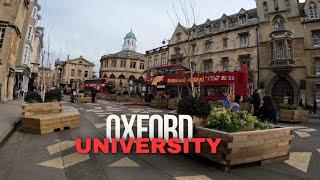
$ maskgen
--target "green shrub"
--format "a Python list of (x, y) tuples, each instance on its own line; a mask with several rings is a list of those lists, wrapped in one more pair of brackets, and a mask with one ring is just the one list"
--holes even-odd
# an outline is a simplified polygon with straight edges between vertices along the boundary
[(42, 99), (40, 94), (37, 92), (30, 91), (28, 92), (27, 93), (24, 99), (26, 101), (24, 102), (31, 103), (42, 103)]
[(208, 123), (207, 127), (209, 128), (231, 133), (233, 132), (248, 131), (267, 129), (268, 128), (268, 124), (269, 123), (260, 121), (258, 118), (250, 114), (246, 111), (233, 112), (226, 108), (213, 108), (210, 113), (210, 114), (207, 119)]
[(58, 89), (49, 90), (51, 91), (46, 92), (45, 97), (45, 102), (51, 102), (56, 101), (60, 102), (61, 101), (63, 96), (60, 89), (56, 88)]
[(282, 103), (278, 105), (278, 109), (292, 110), (296, 110), (298, 107), (296, 105), (292, 105), (284, 103)]
[(209, 114), (211, 110), (210, 104), (205, 100), (201, 98), (198, 97), (194, 98), (190, 96), (187, 96), (179, 101), (178, 106), (178, 113), (181, 114), (193, 116), (196, 116), (206, 118)]

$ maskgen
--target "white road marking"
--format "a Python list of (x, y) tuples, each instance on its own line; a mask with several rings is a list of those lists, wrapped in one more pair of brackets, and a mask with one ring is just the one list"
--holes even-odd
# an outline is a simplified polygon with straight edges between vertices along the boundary
[(308, 132), (316, 132), (318, 130), (311, 128), (307, 128), (305, 129), (299, 129), (299, 131)]
[(149, 112), (158, 113), (156, 112), (162, 113), (164, 111), (158, 110), (148, 110)]
[(59, 152), (63, 151), (72, 147), (75, 146), (75, 142), (73, 141), (65, 141), (61, 142), (48, 146), (47, 149), (50, 155), (52, 155)]
[(306, 173), (308, 169), (309, 164), (312, 153), (310, 152), (291, 152), (289, 160), (288, 160), (284, 162), (291, 166), (301, 171)]
[(320, 149), (318, 149), (317, 150), (320, 154)]
[(308, 133), (299, 131), (295, 131), (295, 133), (299, 136), (303, 138), (309, 137), (312, 136)]
[(196, 176), (187, 176), (175, 177), (176, 180), (210, 180), (212, 179), (204, 175), (198, 175)]
[(100, 124), (95, 124), (95, 127), (98, 129), (105, 128), (106, 127), (106, 123), (98, 123)]
[(125, 157), (109, 165), (109, 167), (139, 167), (139, 165), (135, 162), (129, 158), (127, 157)]
[(55, 168), (60, 169), (66, 168), (72, 166), (90, 159), (89, 155), (85, 154), (74, 153), (65, 156), (56, 158), (51, 160), (40, 163), (38, 163), (39, 166)]

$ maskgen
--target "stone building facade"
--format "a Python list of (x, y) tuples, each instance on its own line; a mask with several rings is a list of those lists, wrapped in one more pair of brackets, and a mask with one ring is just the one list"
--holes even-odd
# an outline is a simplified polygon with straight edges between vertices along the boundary
[(168, 46), (164, 46), (151, 50), (147, 51), (146, 54), (146, 66), (147, 68), (151, 68), (160, 66), (164, 66), (169, 64), (168, 59), (169, 59)]
[(313, 107), (314, 102), (320, 103), (320, 80), (319, 76), (320, 70), (320, 39), (320, 14), (320, 3), (316, 0), (308, 0), (304, 3), (295, 0), (281, 1), (269, 1), (257, 0), (259, 23), (260, 44), (259, 48), (260, 56), (261, 81), (265, 85), (265, 93), (272, 96), (275, 102), (282, 102), (285, 96), (291, 97), (293, 103), (297, 103), (301, 102)]
[(64, 61), (57, 60), (55, 63), (55, 66), (53, 78), (53, 85), (56, 87), (60, 87), (66, 89), (70, 88), (73, 89), (81, 89), (81, 88), (83, 84), (84, 80), (88, 80), (92, 79), (93, 73), (94, 63), (93, 63), (86, 59), (81, 56), (79, 58), (71, 59)]
[(30, 0), (22, 0), (10, 1), (6, 0), (4, 1), (0, 1), (0, 96), (1, 101), (5, 101), (12, 100), (13, 98), (15, 80), (16, 62), (18, 61), (19, 51), (20, 44), (23, 43), (22, 34), (25, 30), (24, 23), (29, 19), (28, 15), (28, 11), (30, 6)]
[(136, 49), (137, 46), (136, 43), (137, 40), (135, 34), (131, 31), (125, 36), (122, 51), (114, 54), (110, 54), (102, 56), (100, 62), (100, 78), (108, 78), (114, 80), (115, 84), (117, 90), (125, 90), (129, 91), (131, 86), (132, 88), (136, 82), (142, 83), (145, 78), (143, 74), (145, 67), (145, 55), (137, 52)]
[(35, 43), (35, 36), (37, 32), (37, 23), (39, 19), (40, 21), (41, 16), (37, 13), (41, 10), (41, 6), (38, 4), (38, 0), (30, 0), (30, 3), (28, 7), (27, 16), (28, 19), (25, 20), (23, 26), (23, 30), (21, 33), (21, 42), (18, 49), (18, 53), (16, 65), (15, 76), (15, 85), (14, 89), (17, 90), (22, 89), (24, 92), (28, 92), (28, 90), (33, 90), (33, 85), (30, 81), (29, 85), (29, 81), (31, 77), (32, 69), (31, 61), (35, 62), (38, 59), (31, 59), (31, 54), (34, 53), (40, 53), (40, 51), (38, 51), (37, 47), (34, 47)]
[[(168, 44), (167, 52), (169, 55), (169, 64), (175, 64), (180, 63), (188, 68), (191, 67), (195, 71), (231, 71), (239, 69), (242, 64), (247, 64), (250, 70), (249, 79), (251, 89), (263, 88), (265, 94), (271, 96), (276, 103), (281, 103), (286, 96), (291, 97), (292, 102), (296, 103), (301, 102), (312, 107), (315, 101), (320, 104), (320, 25), (320, 2), (317, 0), (308, 0), (304, 3), (301, 3), (297, 0), (256, 0), (257, 8), (249, 10), (241, 9), (238, 13), (229, 16), (224, 14), (220, 19), (214, 20), (207, 20), (204, 24), (198, 25), (193, 25), (190, 29), (178, 24)], [(152, 63), (153, 59), (146, 57)]]

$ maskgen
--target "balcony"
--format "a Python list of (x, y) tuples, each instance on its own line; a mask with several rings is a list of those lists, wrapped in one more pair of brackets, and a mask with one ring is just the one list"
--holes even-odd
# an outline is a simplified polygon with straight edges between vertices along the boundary
[(287, 30), (277, 30), (279, 31), (274, 31), (269, 34), (269, 36), (271, 40), (278, 39), (290, 38), (292, 36), (292, 32)]
[(295, 65), (295, 61), (294, 61), (292, 56), (291, 49), (286, 49), (288, 50), (282, 49), (276, 49), (278, 50), (274, 50), (273, 58), (270, 62), (270, 64), (274, 72), (290, 72), (294, 66)]

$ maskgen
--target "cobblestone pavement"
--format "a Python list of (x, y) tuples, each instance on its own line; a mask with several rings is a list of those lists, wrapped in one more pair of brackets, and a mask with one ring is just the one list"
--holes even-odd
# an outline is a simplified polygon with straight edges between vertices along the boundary
[(124, 114), (128, 115), (135, 114), (164, 114), (171, 111), (158, 109), (142, 106), (126, 106), (116, 102), (98, 101), (98, 103), (92, 104), (74, 104), (79, 110), (81, 114), (81, 127), (77, 129), (68, 130), (40, 136), (41, 135), (27, 134), (18, 129), (8, 141), (0, 147), (0, 179), (79, 179), (110, 179), (114, 180), (153, 179), (195, 179), (199, 180), (212, 179), (305, 179), (318, 179), (320, 166), (320, 120), (311, 119), (309, 124), (296, 124), (286, 125), (295, 127), (292, 151), (289, 161), (261, 167), (253, 165), (238, 167), (226, 173), (210, 162), (192, 157), (181, 155), (139, 155), (132, 153), (128, 155), (122, 154), (94, 154), (82, 155), (75, 153), (74, 146), (74, 140), (78, 137), (104, 137), (105, 133), (105, 120), (108, 115), (113, 114)]

